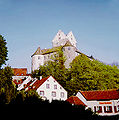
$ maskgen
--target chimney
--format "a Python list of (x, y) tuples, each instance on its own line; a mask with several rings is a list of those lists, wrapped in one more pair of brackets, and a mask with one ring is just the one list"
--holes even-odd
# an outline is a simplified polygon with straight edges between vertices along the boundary
[(42, 76), (40, 76), (40, 81), (42, 78)]

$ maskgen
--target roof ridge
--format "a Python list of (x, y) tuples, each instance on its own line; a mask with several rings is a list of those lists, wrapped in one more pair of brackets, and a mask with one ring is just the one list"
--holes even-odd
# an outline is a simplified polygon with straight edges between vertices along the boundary
[(101, 91), (115, 91), (119, 89), (108, 89), (106, 90), (89, 90), (85, 91), (79, 90), (81, 92), (88, 92)]

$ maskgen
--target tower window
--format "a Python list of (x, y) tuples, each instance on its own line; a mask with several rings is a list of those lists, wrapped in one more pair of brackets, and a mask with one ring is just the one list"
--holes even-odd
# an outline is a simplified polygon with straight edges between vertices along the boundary
[(38, 56), (38, 59), (40, 59), (40, 56)]
[(70, 47), (68, 47), (68, 50), (70, 50)]

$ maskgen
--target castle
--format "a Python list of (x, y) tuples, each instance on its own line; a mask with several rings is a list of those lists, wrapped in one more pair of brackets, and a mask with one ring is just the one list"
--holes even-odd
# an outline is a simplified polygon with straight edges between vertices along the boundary
[(69, 64), (71, 63), (74, 58), (80, 54), (80, 52), (77, 48), (76, 43), (77, 45), (77, 42), (72, 32), (72, 31), (67, 34), (67, 35), (63, 33), (60, 29), (52, 41), (52, 48), (48, 49), (40, 49), (40, 47), (38, 47), (34, 54), (30, 57), (32, 57), (32, 71), (39, 69), (40, 66), (43, 65), (44, 65), (44, 63), (50, 60), (51, 60), (51, 56), (55, 54), (56, 54), (60, 47), (62, 47), (63, 53), (66, 59), (65, 63), (64, 63), (66, 68), (69, 68)]

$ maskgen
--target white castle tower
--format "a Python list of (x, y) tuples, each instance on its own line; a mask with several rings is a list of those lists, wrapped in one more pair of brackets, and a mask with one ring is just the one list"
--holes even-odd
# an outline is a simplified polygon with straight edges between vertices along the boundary
[(61, 46), (65, 45), (68, 40), (74, 47), (76, 47), (76, 43), (77, 43), (75, 38), (72, 32), (73, 31), (69, 32), (66, 36), (60, 29), (52, 41), (53, 47), (57, 47), (63, 45)]
[(76, 40), (72, 32), (73, 31), (69, 32), (66, 36), (60, 29), (52, 41), (52, 46), (54, 46), (50, 49), (42, 49), (41, 51), (40, 47), (38, 47), (35, 53), (31, 56), (32, 58), (32, 71), (37, 70), (35, 69), (39, 69), (40, 65), (44, 65), (44, 63), (50, 60), (51, 60), (51, 56), (55, 54), (57, 54), (55, 53), (59, 50), (58, 48), (62, 46), (62, 48), (65, 58), (66, 56), (65, 67), (68, 68), (69, 68), (69, 65), (76, 56), (80, 54), (79, 50), (76, 48), (76, 44), (77, 44)]

